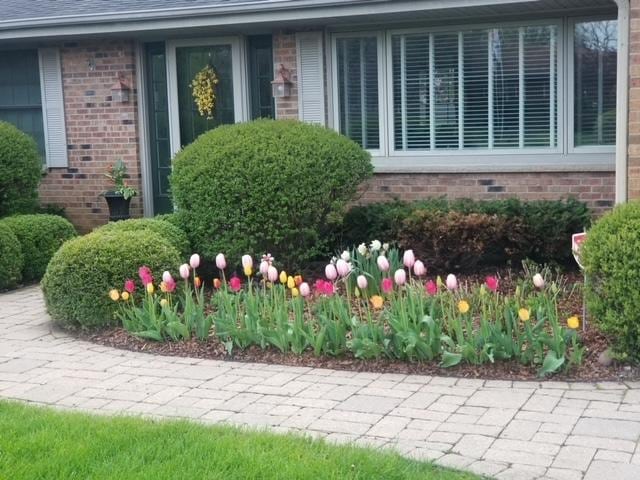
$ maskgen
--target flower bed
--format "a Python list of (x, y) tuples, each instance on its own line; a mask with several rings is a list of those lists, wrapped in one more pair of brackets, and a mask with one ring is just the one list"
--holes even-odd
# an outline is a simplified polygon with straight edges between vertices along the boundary
[(213, 337), (223, 344), (228, 355), (253, 348), (276, 349), (285, 354), (338, 358), (347, 356), (369, 361), (388, 359), (409, 362), (430, 362), (446, 368), (462, 364), (479, 365), (508, 361), (535, 368), (540, 376), (568, 370), (582, 362), (584, 351), (577, 332), (580, 322), (576, 316), (559, 317), (558, 299), (565, 286), (546, 269), (534, 274), (530, 271), (516, 281), (512, 292), (501, 291), (499, 277), (488, 276), (483, 283), (463, 284), (454, 276), (428, 278), (426, 266), (408, 250), (403, 253), (373, 241), (370, 247), (363, 245), (332, 260), (325, 268), (325, 277), (310, 283), (298, 275), (291, 275), (277, 269), (274, 259), (265, 254), (255, 274), (253, 258), (242, 256), (243, 276), (227, 275), (227, 261), (222, 253), (215, 258), (221, 276), (213, 281), (214, 291), (210, 298), (205, 297), (205, 287), (197, 272), (201, 259), (197, 254), (178, 269), (181, 280), (176, 280), (170, 272), (164, 272), (160, 281), (154, 281), (153, 273), (143, 266), (138, 272), (144, 291), (131, 279), (123, 279), (123, 290), (113, 289), (108, 293), (119, 305), (118, 315), (125, 329), (138, 338), (156, 341), (206, 341)]

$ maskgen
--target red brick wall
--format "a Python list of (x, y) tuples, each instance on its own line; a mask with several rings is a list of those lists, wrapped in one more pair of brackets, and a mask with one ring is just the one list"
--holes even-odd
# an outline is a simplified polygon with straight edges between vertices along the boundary
[(629, 199), (640, 199), (640, 0), (631, 0), (630, 40), (629, 91), (629, 142), (628, 151), (629, 155), (628, 160), (628, 193)]
[[(68, 168), (50, 169), (40, 187), (41, 202), (64, 206), (69, 218), (83, 233), (108, 221), (108, 209), (101, 192), (110, 189), (109, 180), (103, 175), (110, 164), (121, 158), (127, 165), (130, 177), (129, 183), (140, 192), (141, 184), (138, 150), (138, 130), (134, 43), (129, 41), (120, 40), (116, 41), (76, 42), (61, 45), (62, 74), (68, 149)], [(111, 100), (111, 87), (117, 80), (121, 71), (131, 88), (129, 103), (116, 103)], [(132, 216), (142, 216), (141, 196), (132, 199)], [(96, 67), (90, 68), (89, 63), (94, 63)]]
[(561, 199), (571, 196), (585, 202), (597, 213), (601, 213), (613, 206), (615, 195), (615, 173), (572, 173), (454, 174), (377, 174), (364, 187), (360, 202), (365, 203), (398, 199), (411, 201), (429, 197), (468, 198), (486, 200), (516, 197), (526, 200)]
[(278, 71), (280, 64), (283, 64), (290, 73), (290, 79), (293, 83), (291, 95), (287, 98), (276, 98), (276, 115), (278, 119), (298, 119), (298, 113), (297, 69), (296, 42), (295, 34), (286, 32), (279, 31), (273, 33), (274, 67), (274, 72)]

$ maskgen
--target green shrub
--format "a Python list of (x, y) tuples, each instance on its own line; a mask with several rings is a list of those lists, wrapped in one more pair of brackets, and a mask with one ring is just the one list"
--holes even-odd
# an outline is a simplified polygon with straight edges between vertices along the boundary
[(522, 226), (518, 221), (504, 216), (475, 213), (467, 214), (453, 211), (445, 212), (433, 210), (415, 210), (404, 220), (398, 239), (400, 246), (407, 249), (412, 248), (417, 256), (431, 268), (441, 271), (472, 269), (481, 263), (492, 263), (488, 258), (494, 258), (516, 260), (519, 252), (517, 246), (521, 242)]
[(39, 280), (45, 272), (47, 265), (54, 254), (65, 241), (76, 236), (76, 231), (72, 224), (64, 218), (54, 215), (35, 214), (31, 215), (18, 215), (6, 218), (0, 222), (10, 228), (19, 240), (25, 260), (22, 272), (22, 280), (27, 281)]
[(590, 231), (583, 247), (582, 258), (588, 276), (587, 289), (588, 311), (598, 324), (601, 331), (611, 337), (615, 353), (621, 357), (640, 359), (640, 286), (640, 203), (636, 202), (616, 207), (613, 211), (601, 218)]
[(177, 208), (183, 216), (186, 229), (195, 250), (209, 258), (224, 251), (230, 259), (239, 259), (243, 253), (257, 254), (271, 252), (285, 267), (297, 266), (326, 251), (328, 235), (342, 220), (347, 203), (353, 199), (361, 182), (373, 173), (369, 154), (349, 139), (323, 127), (294, 121), (258, 120), (250, 123), (222, 126), (204, 134), (175, 156), (171, 186)]
[(115, 303), (111, 301), (108, 295), (109, 290), (115, 288), (121, 289), (125, 280), (129, 278), (135, 279), (139, 289), (142, 288), (137, 273), (140, 266), (145, 265), (152, 269), (157, 282), (164, 270), (169, 270), (176, 275), (181, 258), (176, 248), (169, 242), (156, 233), (149, 231), (114, 231), (112, 232), (95, 232), (66, 242), (53, 257), (42, 280), (42, 286), (48, 311), (55, 322), (67, 327), (100, 327), (114, 322)]
[(191, 253), (190, 243), (185, 232), (174, 224), (156, 217), (157, 218), (146, 218), (132, 219), (115, 222), (111, 222), (96, 229), (95, 232), (129, 232), (134, 231), (153, 232), (159, 235), (169, 242), (184, 256)]
[(35, 142), (32, 138), (9, 123), (0, 121), (0, 217), (18, 213), (33, 213), (37, 208), (38, 188), (42, 175), (42, 161)]
[(14, 287), (20, 282), (24, 259), (20, 243), (18, 239), (10, 228), (0, 222), (0, 290)]
[(377, 203), (352, 208), (346, 215), (336, 248), (346, 247), (375, 239), (394, 242), (402, 238), (406, 241), (412, 237), (412, 232), (406, 232), (407, 224), (414, 228), (421, 228), (413, 221), (405, 223), (416, 211), (439, 212), (443, 213), (454, 212), (465, 214), (479, 214), (502, 217), (510, 221), (502, 223), (505, 228), (512, 228), (517, 224), (519, 230), (512, 232), (496, 232), (495, 242), (489, 239), (482, 263), (501, 264), (510, 260), (529, 258), (540, 263), (572, 264), (573, 260), (570, 249), (570, 239), (572, 234), (581, 231), (590, 225), (591, 219), (590, 211), (584, 203), (571, 199), (564, 201), (537, 201), (527, 202), (516, 199), (485, 201), (476, 201), (467, 199), (450, 201), (443, 198), (433, 198), (411, 203), (401, 202)]

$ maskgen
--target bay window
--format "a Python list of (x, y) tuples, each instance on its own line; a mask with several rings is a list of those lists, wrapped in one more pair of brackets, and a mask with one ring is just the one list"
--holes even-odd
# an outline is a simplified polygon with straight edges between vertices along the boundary
[(568, 20), (543, 21), (478, 27), (473, 26), (390, 31), (386, 34), (336, 34), (334, 38), (334, 123), (337, 129), (377, 155), (418, 157), (454, 153), (475, 159), (484, 155), (507, 154), (559, 155), (573, 153), (573, 147), (611, 146), (615, 143), (617, 30), (616, 21), (604, 20), (580, 22)]

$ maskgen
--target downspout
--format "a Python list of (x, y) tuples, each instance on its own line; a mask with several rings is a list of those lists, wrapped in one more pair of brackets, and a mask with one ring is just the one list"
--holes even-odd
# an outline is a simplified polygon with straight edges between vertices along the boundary
[(630, 26), (630, 0), (615, 0), (618, 7), (618, 45), (617, 68), (617, 104), (616, 127), (616, 149), (615, 172), (615, 203), (625, 203), (628, 199), (628, 152), (629, 76), (629, 48)]

